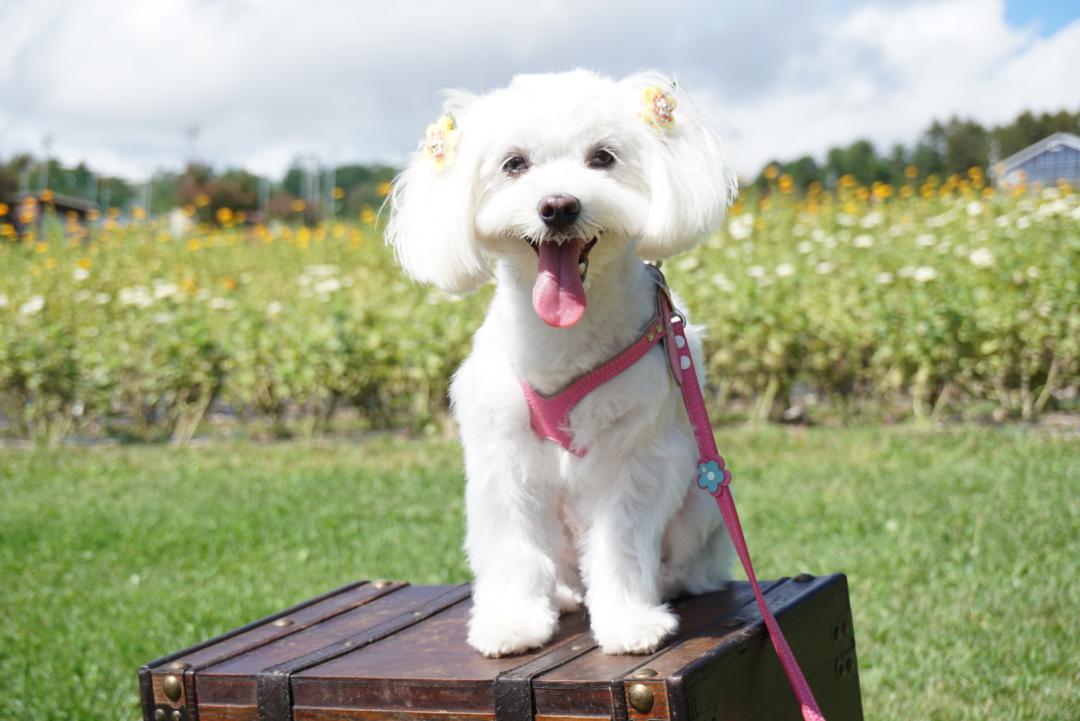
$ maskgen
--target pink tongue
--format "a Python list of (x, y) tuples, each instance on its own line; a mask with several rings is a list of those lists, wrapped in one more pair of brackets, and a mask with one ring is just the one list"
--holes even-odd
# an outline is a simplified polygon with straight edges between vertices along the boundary
[(584, 314), (586, 305), (585, 293), (578, 267), (584, 240), (579, 237), (559, 244), (547, 242), (539, 243), (539, 270), (532, 294), (533, 308), (543, 321), (553, 327), (564, 328), (572, 326), (580, 320)]

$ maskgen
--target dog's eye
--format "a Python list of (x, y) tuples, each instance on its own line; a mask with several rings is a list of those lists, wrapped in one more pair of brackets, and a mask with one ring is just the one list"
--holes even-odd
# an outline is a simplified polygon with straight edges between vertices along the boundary
[(522, 156), (518, 155), (514, 155), (506, 159), (502, 165), (502, 170), (507, 174), (513, 176), (520, 175), (529, 169), (529, 162)]
[(610, 151), (604, 148), (597, 148), (589, 158), (587, 163), (590, 168), (601, 169), (607, 168), (614, 164), (616, 158)]

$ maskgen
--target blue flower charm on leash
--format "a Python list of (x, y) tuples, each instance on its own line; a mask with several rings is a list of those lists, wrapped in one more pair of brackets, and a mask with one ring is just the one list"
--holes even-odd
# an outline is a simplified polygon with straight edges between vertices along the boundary
[(730, 484), (732, 476), (730, 471), (726, 468), (722, 458), (718, 457), (716, 459), (699, 462), (697, 484), (702, 489), (708, 491), (711, 495), (716, 496), (720, 494), (722, 488)]

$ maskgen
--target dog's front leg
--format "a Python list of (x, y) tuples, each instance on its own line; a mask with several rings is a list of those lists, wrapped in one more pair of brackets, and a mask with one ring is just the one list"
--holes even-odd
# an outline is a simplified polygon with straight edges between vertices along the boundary
[(660, 569), (662, 537), (685, 492), (685, 484), (672, 475), (670, 464), (661, 457), (635, 453), (619, 464), (610, 487), (592, 503), (582, 560), (587, 590), (586, 597), (593, 633), (604, 652), (611, 654), (651, 652), (679, 626), (677, 618), (661, 601)]
[(553, 601), (556, 578), (556, 551), (563, 532), (558, 523), (555, 493), (549, 479), (538, 477), (538, 463), (523, 458), (525, 447), (537, 445), (530, 437), (521, 444), (499, 447), (489, 442), (480, 449), (466, 447), (466, 461), (468, 480), (466, 498), (468, 519), (466, 545), (474, 576), (473, 607), (469, 625), (468, 643), (485, 655), (494, 657), (522, 652), (545, 644), (556, 631), (559, 613)]

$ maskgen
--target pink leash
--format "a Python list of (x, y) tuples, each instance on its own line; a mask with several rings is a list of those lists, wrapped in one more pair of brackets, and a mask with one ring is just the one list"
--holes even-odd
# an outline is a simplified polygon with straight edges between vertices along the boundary
[(567, 429), (570, 412), (585, 395), (633, 365), (659, 342), (664, 342), (673, 376), (680, 387), (699, 451), (697, 485), (714, 497), (734, 546), (750, 583), (773, 646), (801, 708), (804, 721), (824, 721), (824, 717), (800, 668), (775, 618), (768, 607), (756, 576), (730, 489), (732, 476), (717, 448), (685, 333), (685, 318), (673, 308), (664, 277), (658, 268), (651, 266), (657, 281), (657, 313), (639, 338), (630, 346), (616, 356), (572, 383), (554, 396), (544, 396), (522, 380), (521, 386), (530, 409), (532, 429), (540, 436), (552, 440), (576, 455), (584, 456), (587, 451), (575, 446)]
[(734, 546), (751, 586), (759, 609), (773, 646), (800, 706), (804, 721), (824, 721), (824, 717), (814, 697), (811, 689), (774, 616), (768, 607), (756, 576), (730, 488), (732, 476), (717, 448), (685, 333), (685, 321), (682, 315), (674, 311), (662, 274), (657, 270), (659, 288), (658, 301), (661, 317), (665, 323), (666, 346), (672, 371), (680, 388), (697, 443), (699, 454), (697, 485), (714, 497)]

